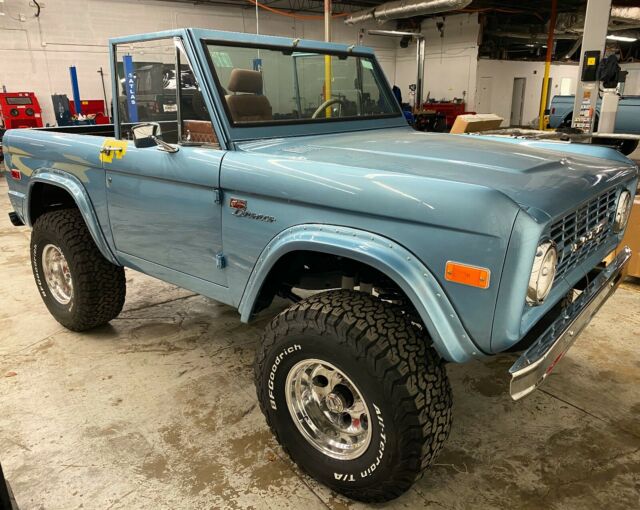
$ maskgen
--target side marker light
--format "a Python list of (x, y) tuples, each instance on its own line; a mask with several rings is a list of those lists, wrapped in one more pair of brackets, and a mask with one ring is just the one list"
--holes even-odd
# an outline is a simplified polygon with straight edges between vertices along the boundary
[(445, 279), (452, 282), (484, 289), (488, 288), (490, 284), (490, 269), (464, 264), (452, 261), (446, 262)]

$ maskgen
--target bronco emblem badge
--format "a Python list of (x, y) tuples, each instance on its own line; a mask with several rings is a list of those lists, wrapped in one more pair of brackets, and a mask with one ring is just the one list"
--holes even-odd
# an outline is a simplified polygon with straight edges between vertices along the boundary
[(233, 210), (232, 215), (240, 217), (245, 217), (256, 220), (272, 223), (276, 221), (275, 217), (268, 215), (260, 214), (252, 212), (247, 209), (247, 201), (235, 198), (231, 198), (229, 204)]
[(608, 220), (606, 218), (600, 222), (594, 227), (583, 235), (578, 238), (575, 242), (571, 244), (571, 252), (574, 253), (581, 248), (586, 244), (595, 238), (604, 231), (608, 224)]

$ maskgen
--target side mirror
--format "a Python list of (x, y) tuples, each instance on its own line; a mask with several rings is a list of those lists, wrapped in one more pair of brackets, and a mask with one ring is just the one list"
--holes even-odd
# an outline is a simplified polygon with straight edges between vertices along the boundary
[(135, 124), (131, 129), (135, 148), (145, 148), (157, 146), (158, 150), (170, 153), (175, 153), (179, 151), (179, 146), (175, 146), (163, 141), (160, 137), (162, 136), (160, 125), (156, 122)]
[(134, 144), (136, 148), (144, 148), (153, 147), (157, 145), (156, 141), (161, 134), (160, 124), (151, 122), (153, 123), (143, 123), (132, 126), (131, 131), (133, 138)]

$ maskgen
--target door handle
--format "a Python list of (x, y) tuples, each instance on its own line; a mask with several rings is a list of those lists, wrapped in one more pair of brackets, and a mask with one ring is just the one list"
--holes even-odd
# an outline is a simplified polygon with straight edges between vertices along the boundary
[(121, 152), (124, 150), (120, 147), (114, 147), (106, 146), (101, 148), (100, 153), (105, 154), (109, 154), (112, 152)]
[(102, 148), (101, 146), (99, 153), (100, 155), (100, 161), (104, 163), (112, 163), (114, 158), (121, 159), (123, 158), (126, 152), (127, 148), (127, 141), (123, 140), (108, 139), (103, 142)]

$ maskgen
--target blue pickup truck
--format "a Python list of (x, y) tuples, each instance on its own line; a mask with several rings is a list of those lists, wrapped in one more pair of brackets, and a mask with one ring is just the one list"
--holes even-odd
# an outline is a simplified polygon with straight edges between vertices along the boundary
[[(640, 135), (640, 96), (624, 96), (620, 98), (614, 129), (614, 133), (622, 133), (627, 134)], [(563, 128), (567, 128), (571, 126), (575, 96), (571, 95), (559, 95), (553, 97), (550, 106), (549, 127), (554, 129)], [(635, 151), (638, 145), (638, 140), (626, 140), (606, 139), (600, 138), (593, 142), (605, 145), (609, 144), (620, 150), (623, 154), (628, 155)], [(599, 99), (596, 106), (596, 117), (594, 126), (594, 130), (597, 131), (600, 112), (601, 100)]]
[(600, 263), (622, 240), (638, 181), (638, 166), (614, 150), (597, 146), (491, 137), (414, 132), (408, 125), (372, 51), (366, 47), (197, 29), (183, 29), (110, 40), (114, 125), (7, 131), (3, 139), (13, 223), (32, 227), (30, 258), (38, 291), (53, 317), (70, 330), (83, 331), (103, 325), (120, 314), (125, 298), (125, 266), (236, 307), (245, 323), (268, 308), (276, 295), (292, 301), (267, 327), (256, 351), (255, 379), (260, 406), (275, 436), (299, 467), (338, 492), (363, 501), (385, 501), (400, 495), (430, 466), (450, 434), (452, 397), (445, 364), (485, 358), (508, 350), (521, 353), (510, 371), (512, 398), (520, 399), (541, 384), (602, 304), (614, 293), (630, 253), (624, 249), (606, 268)]

